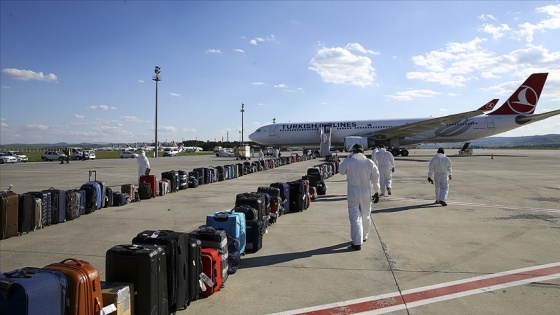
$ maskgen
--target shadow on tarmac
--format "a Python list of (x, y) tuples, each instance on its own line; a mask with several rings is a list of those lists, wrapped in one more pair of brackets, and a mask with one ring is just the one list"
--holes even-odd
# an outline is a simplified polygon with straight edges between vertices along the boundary
[(403, 211), (416, 209), (423, 208), (441, 207), (441, 206), (432, 202), (425, 204), (415, 205), (400, 207), (390, 208), (379, 210), (372, 210), (371, 212), (372, 214), (379, 213), (390, 213)]
[(272, 255), (259, 257), (243, 256), (241, 264), (240, 269), (245, 269), (259, 267), (269, 266), (283, 263), (295, 260), (300, 259), (308, 258), (314, 256), (331, 254), (346, 253), (354, 250), (348, 248), (348, 246), (352, 244), (351, 242), (347, 242), (335, 245), (301, 252), (276, 254)]

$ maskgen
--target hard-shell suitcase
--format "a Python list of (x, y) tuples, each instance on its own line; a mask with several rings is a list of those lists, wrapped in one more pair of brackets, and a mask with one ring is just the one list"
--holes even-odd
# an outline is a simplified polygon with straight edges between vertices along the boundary
[(189, 176), (188, 179), (188, 188), (197, 188), (199, 185), (199, 180), (194, 176)]
[(0, 314), (27, 315), (42, 314), (65, 315), (67, 297), (67, 279), (63, 274), (57, 271), (26, 267), (24, 268), (0, 274)]
[(5, 192), (0, 192), (0, 239), (6, 239), (10, 237), (17, 236), (19, 228), (18, 229), (19, 201), (19, 197), (17, 193), (10, 191)]
[(290, 185), (290, 210), (293, 211), (298, 211), (300, 212), (304, 210), (304, 202), (306, 197), (305, 194), (305, 188), (303, 182), (299, 181), (291, 181), (287, 183)]
[(35, 220), (35, 211), (37, 200), (32, 194), (24, 193), (19, 196), (18, 207), (18, 233), (28, 233), (36, 229)]
[(55, 263), (47, 265), (42, 269), (59, 271), (65, 275), (68, 285), (68, 299), (69, 303), (66, 309), (66, 315), (95, 315), (100, 314), (101, 309), (103, 308), (101, 286), (99, 274), (95, 267), (86, 261), (70, 258), (59, 263)]
[(197, 174), (197, 176), (199, 183), (197, 184), (202, 185), (206, 184), (206, 178), (204, 173), (204, 169), (202, 168), (196, 168), (192, 170)]
[(42, 191), (38, 192), (28, 192), (41, 200), (41, 226), (44, 227), (51, 225), (52, 209), (51, 199), (50, 192), (46, 191)]
[(140, 178), (140, 185), (145, 182), (150, 184), (150, 188), (151, 198), (153, 198), (157, 196), (158, 187), (157, 180), (155, 175), (142, 175)]
[(202, 268), (201, 251), (202, 248), (201, 241), (197, 239), (189, 237), (187, 247), (187, 256), (188, 262), (187, 271), (188, 273), (187, 278), (187, 282), (189, 298), (189, 303), (198, 299), (200, 295), (201, 290), (200, 283), (200, 276), (202, 272)]
[(106, 277), (106, 281), (117, 282), (133, 283), (136, 293), (134, 296), (135, 315), (167, 315), (169, 312), (168, 304), (167, 281), (167, 270), (166, 257), (164, 249), (156, 245), (117, 245), (106, 251), (106, 265), (105, 269)]
[(86, 213), (90, 213), (102, 208), (104, 200), (104, 192), (100, 183), (95, 181), (91, 181), (84, 184), (79, 188), (86, 191)]
[(189, 237), (199, 239), (201, 242), (202, 248), (212, 248), (216, 250), (220, 256), (222, 262), (220, 265), (222, 272), (222, 282), (226, 281), (228, 277), (228, 267), (227, 263), (228, 257), (227, 236), (226, 232), (222, 229), (216, 229), (210, 226), (202, 226), (194, 230), (189, 233)]
[(245, 251), (247, 253), (254, 253), (262, 248), (263, 236), (262, 232), (263, 230), (263, 225), (262, 221), (258, 220), (251, 220), (246, 222), (247, 232), (247, 241)]
[(143, 200), (149, 199), (153, 196), (151, 188), (151, 184), (146, 182), (140, 182), (140, 184), (138, 188), (138, 194), (140, 199)]
[(205, 289), (199, 294), (206, 297), (207, 297), (220, 290), (222, 283), (221, 260), (220, 256), (216, 250), (212, 248), (202, 248), (201, 253), (203, 272), (205, 276), (203, 276), (202, 280), (205, 285)]
[(114, 193), (112, 188), (107, 186), (105, 188), (105, 207), (109, 207), (113, 206), (114, 202), (113, 197), (114, 197)]
[(188, 188), (187, 181), (187, 172), (183, 170), (178, 170), (178, 176), (179, 186), (179, 190), (183, 190)]
[(280, 189), (280, 195), (282, 199), (283, 204), (282, 202), (283, 213), (287, 213), (290, 212), (290, 186), (285, 182), (277, 182), (270, 184), (270, 187), (274, 187)]
[(80, 216), (80, 196), (78, 191), (74, 190), (67, 190), (65, 191), (66, 197), (66, 207), (65, 220), (68, 221), (73, 220)]
[(225, 170), (223, 166), (216, 166), (216, 171), (217, 181), (224, 181), (225, 179)]
[(174, 313), (175, 311), (185, 309), (188, 304), (188, 285), (187, 258), (188, 234), (167, 230), (147, 230), (140, 233), (132, 239), (132, 244), (149, 244), (161, 246), (166, 251), (167, 273), (168, 296), (169, 312)]
[(170, 180), (164, 179), (163, 179), (158, 182), (158, 194), (159, 196), (163, 196), (169, 193), (170, 192), (169, 181)]
[(258, 213), (256, 209), (248, 205), (242, 205), (240, 206), (234, 207), (233, 210), (236, 213), (243, 213), (246, 221), (254, 220), (258, 220)]
[(67, 204), (66, 197), (66, 192), (67, 191), (53, 188), (51, 188), (47, 191), (50, 191), (52, 210), (51, 224), (56, 224), (65, 222), (66, 218), (66, 208)]
[(263, 221), (263, 227), (266, 229), (268, 226), (270, 214), (270, 208), (267, 202), (265, 194), (254, 192), (246, 192), (242, 193), (236, 195), (235, 206), (248, 205), (256, 209), (257, 210), (258, 218), (259, 220)]
[(127, 193), (131, 201), (135, 201), (136, 199), (135, 192), (135, 188), (133, 184), (125, 184), (121, 185), (121, 193)]
[(107, 193), (106, 188), (107, 187), (102, 181), (98, 181), (97, 178), (96, 174), (96, 170), (89, 170), (88, 173), (89, 173), (88, 182), (95, 182), (99, 184), (101, 194), (100, 195), (97, 202), (98, 202), (98, 208), (96, 209), (100, 209), (109, 206), (107, 205), (108, 199), (106, 193)]
[(225, 230), (227, 236), (234, 238), (239, 240), (240, 246), (240, 252), (242, 255), (245, 251), (246, 237), (246, 223), (245, 214), (241, 212), (235, 212), (225, 211), (223, 212), (217, 212), (207, 215), (206, 220), (206, 226), (211, 226), (217, 229), (221, 229)]

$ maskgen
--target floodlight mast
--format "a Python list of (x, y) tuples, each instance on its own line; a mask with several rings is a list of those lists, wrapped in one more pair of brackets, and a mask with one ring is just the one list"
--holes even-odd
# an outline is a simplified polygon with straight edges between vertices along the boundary
[(153, 80), (154, 80), (156, 84), (155, 95), (155, 147), (154, 158), (158, 158), (158, 151), (159, 147), (158, 142), (158, 135), (157, 137), (158, 131), (158, 82), (161, 81), (161, 77), (159, 75), (161, 71), (161, 69), (159, 66), (155, 66), (155, 71), (154, 69), (155, 74), (152, 79)]

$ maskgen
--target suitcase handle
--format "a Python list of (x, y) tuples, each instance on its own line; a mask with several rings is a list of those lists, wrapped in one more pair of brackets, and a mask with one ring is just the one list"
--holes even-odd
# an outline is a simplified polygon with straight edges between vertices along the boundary
[(75, 264), (79, 266), (84, 266), (83, 261), (73, 258), (69, 258), (64, 260), (60, 263), (65, 264), (70, 261), (74, 262)]

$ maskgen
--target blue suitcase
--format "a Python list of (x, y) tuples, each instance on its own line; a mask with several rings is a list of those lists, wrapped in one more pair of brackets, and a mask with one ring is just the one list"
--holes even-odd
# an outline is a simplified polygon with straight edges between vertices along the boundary
[(44, 227), (51, 225), (52, 219), (52, 203), (51, 192), (47, 191), (41, 191), (39, 192), (31, 192), (29, 193), (41, 200), (41, 226)]
[(285, 213), (291, 212), (290, 211), (290, 187), (288, 183), (284, 182), (278, 182), (270, 184), (270, 187), (275, 187), (280, 189), (280, 195), (283, 201), (283, 208)]
[(67, 297), (67, 279), (61, 272), (28, 267), (0, 274), (0, 314), (16, 314), (21, 315), (46, 314), (61, 315), (65, 314)]
[(66, 221), (66, 208), (67, 204), (66, 199), (66, 192), (67, 191), (53, 188), (50, 188), (48, 191), (50, 192), (52, 208), (52, 213), (51, 224), (55, 224), (62, 223)]
[(238, 239), (240, 243), (240, 254), (244, 254), (246, 245), (246, 224), (245, 213), (224, 211), (225, 212), (217, 212), (207, 215), (206, 220), (206, 225), (214, 227), (216, 229), (223, 229), (228, 237), (232, 237)]
[[(86, 191), (86, 213), (92, 212), (98, 209), (101, 209), (104, 201), (103, 195), (102, 186), (99, 182), (93, 181), (92, 182), (88, 182), (82, 185), (80, 188)], [(95, 199), (95, 202), (92, 200)]]

